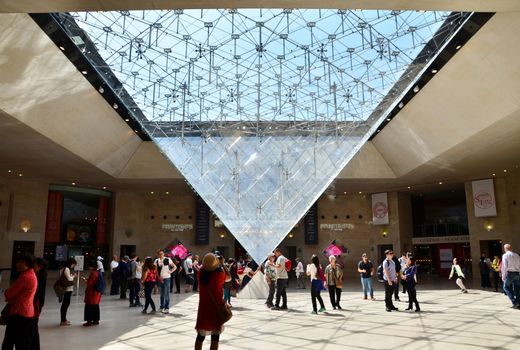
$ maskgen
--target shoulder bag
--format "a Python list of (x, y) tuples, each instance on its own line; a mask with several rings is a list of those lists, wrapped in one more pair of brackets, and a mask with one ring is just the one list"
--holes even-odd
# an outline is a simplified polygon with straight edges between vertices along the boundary
[(232, 312), (230, 306), (225, 303), (221, 305), (216, 302), (215, 297), (212, 290), (211, 290), (208, 285), (208, 294), (212, 300), (216, 307), (217, 313), (217, 317), (220, 324), (222, 325), (229, 321), (232, 317)]

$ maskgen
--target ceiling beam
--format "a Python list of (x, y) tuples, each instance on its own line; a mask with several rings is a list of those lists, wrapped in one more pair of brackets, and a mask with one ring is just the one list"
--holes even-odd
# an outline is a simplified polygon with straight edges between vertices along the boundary
[(0, 5), (0, 13), (35, 13), (58, 12), (89, 11), (141, 10), (150, 9), (175, 9), (180, 8), (184, 9), (211, 8), (332, 8), (365, 9), (418, 10), (428, 10), (490, 12), (503, 12), (520, 11), (520, 1), (516, 0), (415, 0), (324, 0), (317, 2), (313, 0), (223, 0), (218, 1), (212, 0), (200, 0), (195, 2), (191, 0), (67, 0), (1, 0)]

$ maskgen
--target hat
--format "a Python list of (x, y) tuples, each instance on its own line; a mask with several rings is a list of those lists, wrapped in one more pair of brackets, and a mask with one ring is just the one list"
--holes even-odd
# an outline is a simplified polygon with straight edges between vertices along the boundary
[(392, 254), (393, 254), (393, 251), (391, 250), (386, 250), (385, 253), (385, 255)]
[(123, 260), (129, 260), (129, 256), (127, 255), (126, 254), (123, 258)]
[(269, 253), (268, 256), (268, 258), (274, 257), (276, 255), (273, 253)]
[(202, 266), (203, 264), (203, 269), (207, 271), (214, 271), (218, 268), (219, 264), (219, 262), (216, 256), (212, 253), (208, 253), (204, 256)]
[(104, 260), (101, 256), (97, 256), (97, 260), (99, 261), (103, 261)]

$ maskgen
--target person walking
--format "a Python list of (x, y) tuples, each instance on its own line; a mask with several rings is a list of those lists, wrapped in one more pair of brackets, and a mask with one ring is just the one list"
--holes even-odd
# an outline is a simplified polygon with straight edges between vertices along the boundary
[(268, 296), (266, 300), (265, 304), (267, 308), (271, 308), (274, 306), (273, 301), (274, 296), (276, 288), (276, 268), (274, 267), (275, 255), (272, 253), (270, 253), (267, 260), (264, 265), (264, 278), (269, 288)]
[(120, 282), (120, 299), (127, 299), (128, 279), (129, 279), (131, 275), (131, 271), (129, 263), (129, 257), (125, 255), (121, 260), (116, 270), (118, 273), (119, 278)]
[(202, 268), (198, 271), (199, 287), (199, 302), (197, 314), (197, 318), (195, 327), (197, 334), (194, 350), (201, 350), (206, 336), (211, 336), (211, 350), (217, 350), (219, 346), (220, 335), (223, 333), (223, 324), (219, 317), (219, 308), (224, 308), (223, 291), (223, 287), (225, 280), (225, 273), (220, 265), (216, 256), (212, 253), (208, 253), (203, 257)]
[(303, 264), (300, 258), (296, 258), (295, 260), (297, 263), (297, 265), (295, 269), (294, 270), (296, 275), (297, 281), (297, 289), (306, 289), (305, 284), (305, 280), (304, 275), (305, 277), (305, 272), (303, 266)]
[(101, 292), (98, 290), (96, 288), (99, 278), (103, 278), (100, 271), (97, 270), (97, 266), (96, 262), (90, 262), (88, 266), (90, 273), (88, 279), (83, 278), (86, 280), (86, 285), (84, 301), (85, 304), (84, 309), (84, 319), (85, 323), (82, 325), (85, 327), (89, 327), (94, 325), (98, 325), (100, 320), (100, 308)]
[(200, 269), (201, 265), (199, 262), (199, 256), (197, 255), (196, 254), (193, 258), (193, 262), (192, 264), (194, 273), (193, 274), (193, 292), (197, 292), (198, 290), (198, 272)]
[(329, 293), (331, 304), (334, 310), (337, 309), (342, 309), (340, 305), (341, 293), (342, 289), (336, 287), (343, 274), (339, 265), (337, 265), (335, 255), (330, 255), (329, 258), (329, 264), (325, 269), (324, 273), (326, 278), (327, 286)]
[(112, 260), (110, 264), (111, 280), (111, 284), (110, 295), (119, 295), (119, 287), (120, 281), (119, 277), (115, 271), (119, 265), (119, 261), (117, 259), (117, 255), (112, 255)]
[(157, 282), (158, 278), (157, 271), (157, 267), (154, 263), (151, 257), (147, 257), (144, 262), (142, 278), (142, 282), (144, 285), (145, 299), (145, 303), (144, 307), (142, 311), (143, 314), (147, 314), (148, 306), (150, 306), (152, 310), (151, 310), (150, 314), (156, 314), (156, 307), (154, 302), (152, 298), (152, 293), (153, 289)]
[[(318, 314), (318, 312), (322, 312), (326, 311), (323, 300), (321, 296), (321, 291), (324, 290), (323, 270), (319, 262), (319, 258), (314, 254), (311, 259), (311, 263), (307, 265), (306, 274), (310, 277), (311, 285), (311, 299), (313, 310), (310, 314)], [(317, 309), (317, 300), (320, 304), (320, 310)]]
[(62, 304), (60, 308), (60, 313), (61, 319), (60, 326), (67, 326), (71, 325), (71, 322), (67, 320), (67, 315), (68, 309), (70, 305), (74, 282), (75, 275), (72, 271), (77, 263), (75, 259), (69, 258), (66, 262), (64, 267), (60, 271), (60, 278), (64, 275), (63, 279), (68, 285), (64, 287), (65, 292), (63, 298), (61, 302)]
[(185, 280), (186, 285), (185, 286), (185, 293), (191, 292), (193, 287), (194, 281), (194, 273), (192, 256), (190, 253), (186, 258), (183, 265), (186, 277)]
[(482, 253), (480, 260), (479, 266), (481, 279), (481, 287), (485, 289), (485, 288), (489, 288), (491, 287), (490, 276), (491, 266), (491, 262), (486, 257), (484, 253)]
[(175, 287), (176, 289), (175, 294), (180, 294), (181, 274), (183, 270), (182, 264), (179, 258), (175, 256), (173, 260), (175, 267), (174, 271), (172, 275), (172, 279), (170, 285), (170, 292), (173, 292), (173, 285), (175, 282)]
[(97, 260), (96, 265), (97, 271), (99, 271), (104, 274), (105, 270), (104, 269), (103, 261), (104, 261), (103, 257), (99, 256), (97, 256)]
[(419, 304), (417, 300), (416, 287), (416, 281), (417, 267), (415, 263), (415, 259), (411, 255), (407, 255), (406, 261), (406, 265), (404, 266), (402, 279), (406, 284), (406, 288), (408, 295), (408, 308), (405, 310), (411, 310), (414, 303), (416, 308), (415, 312), (420, 312), (420, 308)]
[[(286, 268), (286, 263), (287, 259), (283, 255), (280, 248), (276, 248), (274, 253), (276, 257), (276, 263), (269, 263), (276, 268), (276, 299), (275, 304), (272, 308), (272, 310), (288, 310), (287, 301), (287, 295), (286, 290), (287, 286), (288, 274)], [(280, 302), (282, 299), (282, 304), (280, 307)]]
[(401, 263), (400, 263), (398, 258), (394, 255), (393, 254), (392, 260), (394, 261), (395, 265), (396, 272), (397, 278), (396, 282), (393, 284), (394, 290), (393, 292), (395, 301), (400, 301), (399, 292), (399, 283), (400, 278), (402, 275)]
[(218, 256), (217, 256), (220, 266), (222, 267), (226, 277), (225, 280), (223, 287), (224, 291), (223, 290), (224, 296), (224, 302), (229, 306), (231, 306), (231, 285), (232, 277), (230, 271), (226, 262), (225, 261), (224, 257), (222, 255)]
[(45, 303), (45, 297), (47, 278), (47, 261), (43, 258), (40, 257), (35, 259), (34, 269), (37, 279), (37, 289), (34, 298), (34, 308), (35, 312), (34, 323), (34, 337), (33, 335), (31, 350), (40, 350), (39, 331), (38, 326), (39, 320), (43, 307)]
[(134, 253), (130, 255), (130, 271), (131, 271), (129, 280), (129, 287), (130, 291), (129, 296), (129, 307), (142, 307), (139, 296), (140, 284), (140, 278), (138, 275), (138, 270), (140, 270), (140, 267), (137, 261), (138, 256)]
[(16, 269), (19, 275), (10, 288), (7, 289), (4, 294), (7, 304), (5, 311), (6, 328), (2, 345), (2, 350), (12, 350), (14, 347), (17, 350), (31, 350), (33, 345), (35, 320), (34, 300), (37, 289), (37, 278), (33, 268), (34, 266), (34, 256), (25, 254), (16, 259)]
[(383, 262), (383, 278), (385, 286), (385, 301), (386, 311), (389, 312), (399, 309), (393, 305), (392, 296), (395, 290), (395, 286), (397, 283), (397, 277), (396, 264), (393, 259), (394, 255), (392, 250), (386, 250), (385, 253), (386, 258)]
[(363, 300), (367, 300), (369, 294), (371, 299), (371, 300), (375, 300), (373, 287), (372, 280), (372, 276), (374, 272), (374, 267), (372, 263), (368, 258), (368, 254), (364, 253), (362, 255), (362, 260), (358, 264), (358, 271), (360, 274), (361, 282), (363, 290), (364, 295)]
[(158, 279), (160, 286), (160, 311), (165, 314), (169, 313), (170, 296), (169, 293), (170, 292), (171, 274), (175, 271), (176, 267), (172, 260), (168, 257), (166, 257), (163, 250), (159, 250), (158, 253), (159, 257), (154, 262), (157, 267), (158, 274), (159, 278)]
[(465, 276), (459, 264), (458, 263), (457, 258), (453, 258), (453, 264), (451, 268), (451, 271), (449, 277), (450, 281), (453, 276), (457, 277), (456, 278), (456, 283), (459, 288), (460, 288), (462, 293), (467, 293), (467, 290), (463, 282), (463, 279), (465, 279)]
[(502, 281), (500, 277), (500, 273), (501, 259), (500, 257), (495, 255), (492, 263), (492, 267), (491, 269), (493, 276), (495, 289), (495, 293), (499, 291), (499, 285), (502, 290)]
[(504, 253), (502, 256), (502, 264), (501, 269), (503, 285), (503, 288), (506, 294), (509, 298), (513, 305), (512, 307), (515, 308), (520, 309), (520, 257), (517, 253), (513, 252), (511, 244), (504, 244)]
[(402, 293), (405, 294), (406, 294), (407, 290), (406, 289), (406, 279), (403, 279), (402, 277), (404, 277), (404, 269), (407, 263), (407, 254), (403, 252), (402, 251), (401, 257), (398, 259), (400, 267), (400, 272), (401, 270), (402, 274), (401, 280), (400, 282), (402, 286)]

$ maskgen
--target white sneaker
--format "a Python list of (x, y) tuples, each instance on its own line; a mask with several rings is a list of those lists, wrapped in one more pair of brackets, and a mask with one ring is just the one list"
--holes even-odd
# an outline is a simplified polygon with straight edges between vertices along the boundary
[(165, 308), (165, 310), (164, 308), (162, 312), (165, 314), (169, 314), (169, 309)]
[(165, 309), (161, 308), (159, 310), (160, 313), (163, 313), (163, 310)]

